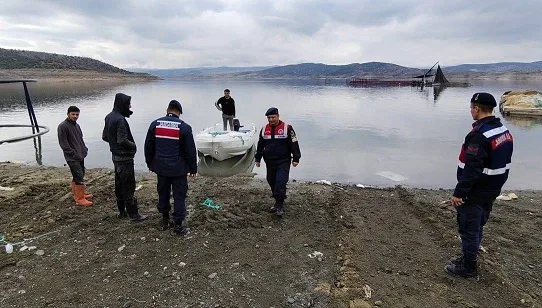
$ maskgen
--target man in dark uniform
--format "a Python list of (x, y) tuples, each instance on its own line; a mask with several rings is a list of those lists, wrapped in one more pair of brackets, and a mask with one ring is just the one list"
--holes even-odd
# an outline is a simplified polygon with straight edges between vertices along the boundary
[(224, 96), (220, 98), (215, 102), (215, 106), (218, 110), (222, 111), (223, 125), (223, 130), (226, 131), (227, 129), (227, 124), (229, 123), (231, 132), (234, 130), (234, 126), (233, 122), (236, 113), (235, 108), (235, 103), (234, 99), (230, 95), (230, 90), (225, 88), (224, 92)]
[(489, 217), (494, 200), (501, 192), (502, 187), (508, 179), (513, 149), (513, 137), (506, 127), (501, 123), (500, 119), (492, 115), (497, 102), (491, 94), (485, 93), (475, 93), (471, 100), (470, 112), (474, 122), (472, 129), (467, 135), (461, 149), (457, 173), (457, 184), (450, 202), (457, 208), (457, 219), (462, 246), (462, 255), (449, 261), (445, 267), (446, 272), (452, 275), (463, 277), (477, 277), (477, 257), (483, 233), (483, 228)]
[(185, 235), (187, 230), (182, 224), (186, 217), (186, 197), (188, 188), (187, 173), (191, 177), (195, 177), (197, 173), (197, 154), (191, 126), (178, 118), (182, 113), (182, 106), (178, 101), (172, 100), (168, 106), (166, 116), (153, 121), (150, 126), (146, 137), (144, 150), (146, 163), (149, 169), (157, 174), (158, 179), (157, 188), (159, 198), (157, 207), (163, 216), (161, 226), (164, 231), (172, 225), (170, 221), (170, 194), (173, 189), (174, 206), (173, 215), (173, 232), (177, 235)]
[(289, 179), (290, 163), (294, 167), (298, 166), (301, 155), (297, 137), (295, 132), (291, 125), (286, 124), (279, 119), (278, 109), (274, 107), (268, 109), (265, 114), (268, 120), (268, 124), (261, 130), (256, 153), (255, 155), (256, 167), (260, 167), (262, 156), (265, 161), (267, 172), (267, 182), (269, 183), (275, 202), (274, 206), (269, 210), (281, 218), (284, 213), (284, 201), (286, 198), (286, 186)]
[(117, 205), (119, 211), (118, 218), (130, 217), (133, 222), (139, 222), (147, 219), (148, 217), (144, 215), (140, 215), (138, 211), (137, 200), (134, 195), (135, 193), (135, 184), (134, 157), (137, 150), (130, 128), (126, 118), (133, 114), (131, 110), (131, 96), (121, 93), (116, 93), (113, 110), (105, 117), (105, 123), (102, 135), (102, 139), (109, 144), (115, 171), (115, 190)]

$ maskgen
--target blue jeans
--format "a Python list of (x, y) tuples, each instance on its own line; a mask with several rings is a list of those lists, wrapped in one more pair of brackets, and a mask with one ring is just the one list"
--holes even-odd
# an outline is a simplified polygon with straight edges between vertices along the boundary
[(463, 256), (465, 261), (477, 261), (477, 257), (483, 234), (483, 228), (489, 218), (492, 202), (482, 202), (467, 200), (465, 203), (457, 208), (457, 219), (459, 232), (462, 242), (462, 248)]

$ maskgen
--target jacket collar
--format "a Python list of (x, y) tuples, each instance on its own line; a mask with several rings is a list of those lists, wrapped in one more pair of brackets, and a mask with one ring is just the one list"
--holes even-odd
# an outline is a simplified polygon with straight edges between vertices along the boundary
[(492, 121), (495, 120), (495, 116), (490, 116), (483, 118), (479, 120), (478, 120), (472, 124), (473, 129), (474, 128), (480, 126), (484, 124)]

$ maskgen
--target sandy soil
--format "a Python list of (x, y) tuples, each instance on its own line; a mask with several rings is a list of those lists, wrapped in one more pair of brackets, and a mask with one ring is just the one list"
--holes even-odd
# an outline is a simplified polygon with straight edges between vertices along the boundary
[[(264, 211), (272, 204), (267, 184), (246, 174), (227, 178), (199, 177), (191, 181), (188, 198), (190, 235), (178, 237), (157, 228), (161, 216), (156, 210), (155, 175), (146, 173), (138, 175), (140, 211), (152, 215), (151, 220), (138, 224), (116, 219), (114, 209), (113, 174), (107, 169), (88, 169), (88, 189), (96, 195), (93, 208), (76, 207), (69, 193), (70, 174), (67, 168), (28, 166), (2, 162), (0, 166), (0, 185), (14, 190), (0, 190), (0, 231), (10, 243), (25, 242), (16, 246), (12, 255), (0, 250), (0, 307), (374, 307), (542, 307), (542, 216), (540, 191), (515, 191), (519, 200), (497, 202), (486, 229), (483, 245), (486, 251), (480, 253), (480, 279), (451, 278), (443, 272), (444, 263), (459, 252), (454, 209), (447, 204), (451, 192), (444, 190), (409, 189), (400, 187), (383, 189), (295, 182), (289, 184), (286, 216), (280, 221)], [(209, 209), (200, 204), (208, 197), (223, 206), (220, 210)], [(321, 258), (314, 257), (315, 252), (323, 253)]]

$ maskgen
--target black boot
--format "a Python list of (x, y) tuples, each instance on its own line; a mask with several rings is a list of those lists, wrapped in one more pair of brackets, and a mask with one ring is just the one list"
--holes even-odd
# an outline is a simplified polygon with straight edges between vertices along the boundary
[(276, 202), (273, 206), (268, 209), (268, 212), (271, 213), (276, 213), (277, 209)]
[(164, 231), (173, 226), (173, 224), (170, 219), (169, 213), (164, 213), (162, 214), (163, 216), (160, 225), (162, 231)]
[(121, 219), (129, 217), (128, 216), (124, 203), (124, 201), (122, 200), (117, 200), (117, 205), (119, 212), (117, 215), (117, 218)]
[(133, 199), (131, 205), (127, 205), (126, 208), (129, 214), (130, 220), (133, 222), (141, 222), (148, 219), (148, 216), (144, 215), (140, 215), (138, 212), (138, 201), (136, 197), (133, 197)]
[(463, 262), (457, 264), (451, 263), (447, 264), (445, 267), (445, 271), (449, 274), (455, 276), (466, 278), (474, 277), (478, 276), (477, 267), (477, 262), (475, 261), (469, 261), (463, 260)]
[(123, 212), (119, 212), (117, 215), (118, 220), (119, 219), (123, 219), (128, 217), (128, 213), (127, 215), (126, 211), (121, 211)]
[(461, 255), (456, 257), (455, 257), (449, 260), (446, 265), (453, 264), (458, 265), (462, 263), (463, 261), (463, 255)]
[(277, 217), (281, 218), (284, 214), (284, 202), (277, 202), (275, 205), (276, 210), (275, 213)]
[(149, 217), (146, 215), (134, 214), (136, 215), (130, 215), (130, 220), (133, 222), (141, 222), (147, 220)]
[(173, 234), (179, 236), (183, 236), (187, 234), (189, 230), (187, 229), (189, 228), (183, 227), (182, 222), (180, 223), (175, 223), (173, 229)]

